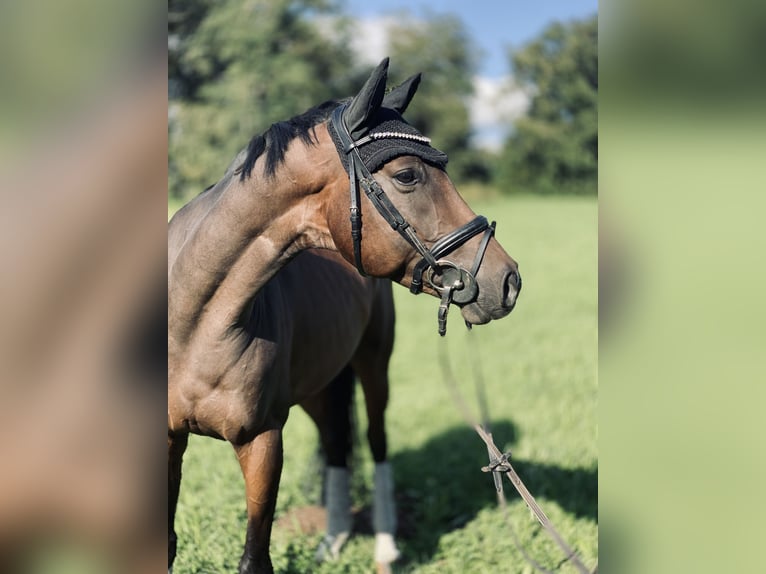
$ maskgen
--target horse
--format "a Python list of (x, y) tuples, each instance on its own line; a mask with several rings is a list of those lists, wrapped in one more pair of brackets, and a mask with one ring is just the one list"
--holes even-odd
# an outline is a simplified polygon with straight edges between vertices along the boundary
[[(420, 83), (420, 73), (386, 93), (388, 58), (376, 67), (359, 92), (351, 99), (327, 102), (289, 120), (274, 124), (264, 133), (254, 137), (219, 182), (186, 205), (168, 224), (168, 335), (169, 569), (175, 555), (174, 515), (180, 482), (182, 456), (190, 432), (231, 442), (244, 475), (247, 504), (246, 544), (238, 569), (240, 574), (273, 573), (269, 544), (282, 461), (282, 430), (291, 407), (319, 393), (333, 375), (327, 372), (325, 381), (306, 385), (299, 375), (300, 364), (320, 368), (325, 358), (300, 345), (300, 335), (291, 329), (290, 320), (271, 311), (284, 303), (284, 295), (269, 282), (299, 253), (313, 247), (336, 252), (362, 275), (391, 279), (415, 293), (425, 292), (440, 299), (437, 317), (440, 334), (445, 333), (448, 308), (455, 304), (468, 325), (482, 324), (507, 316), (515, 305), (522, 284), (517, 265), (494, 238), (494, 225), (472, 212), (446, 174), (447, 157), (402, 117)], [(308, 299), (318, 286), (301, 284)]]

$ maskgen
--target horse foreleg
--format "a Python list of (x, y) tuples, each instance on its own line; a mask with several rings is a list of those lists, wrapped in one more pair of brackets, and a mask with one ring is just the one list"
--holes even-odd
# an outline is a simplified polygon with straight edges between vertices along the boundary
[(318, 429), (327, 464), (324, 486), (324, 503), (327, 511), (326, 534), (315, 553), (318, 561), (337, 558), (342, 547), (349, 538), (352, 526), (348, 460), (352, 444), (352, 424), (351, 417), (353, 405), (354, 373), (350, 367), (346, 367), (322, 392), (302, 403), (303, 408), (312, 418)]
[(176, 555), (177, 543), (177, 539), (174, 527), (174, 520), (180, 489), (182, 470), (182, 458), (188, 443), (188, 434), (183, 433), (177, 434), (169, 432), (168, 437), (168, 452), (169, 456), (168, 475), (168, 572), (171, 573), (174, 559)]
[(375, 559), (377, 563), (387, 564), (396, 560), (400, 555), (394, 540), (397, 524), (392, 473), (390, 464), (387, 460), (387, 443), (385, 425), (385, 411), (388, 401), (389, 389), (387, 368), (359, 365), (359, 373), (364, 393), (368, 422), (367, 438), (375, 462), (373, 512), (373, 525), (375, 533)]
[(269, 554), (269, 545), (283, 460), (282, 430), (280, 426), (265, 431), (256, 436), (250, 443), (234, 446), (244, 476), (247, 501), (247, 531), (244, 552), (239, 565), (239, 574), (271, 574), (273, 570)]

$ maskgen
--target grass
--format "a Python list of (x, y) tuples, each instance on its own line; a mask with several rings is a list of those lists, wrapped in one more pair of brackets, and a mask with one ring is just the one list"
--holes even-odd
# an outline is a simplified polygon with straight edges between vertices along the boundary
[[(534, 572), (514, 545), (509, 522), (527, 553), (552, 570), (563, 558), (508, 482), (505, 486), (509, 504), (509, 519), (498, 509), (491, 478), (480, 471), (488, 456), (482, 442), (464, 423), (442, 380), (438, 344), (446, 346), (465, 394), (474, 405), (471, 363), (479, 357), (488, 393), (492, 430), (499, 448), (513, 451), (513, 465), (565, 540), (576, 549), (587, 566), (593, 567), (597, 559), (597, 199), (487, 196), (471, 203), (476, 212), (498, 221), (497, 238), (519, 263), (524, 285), (516, 310), (507, 318), (465, 333), (457, 310), (453, 308), (446, 338), (441, 340), (436, 331), (437, 300), (424, 296), (413, 297), (403, 288), (395, 288), (398, 319), (396, 345), (391, 367), (391, 401), (388, 413), (389, 444), (401, 516), (399, 544), (404, 556), (393, 572), (427, 574), (511, 572)], [(241, 552), (245, 529), (243, 482), (231, 448), (225, 443), (193, 436), (185, 458), (184, 479), (176, 524), (179, 540), (175, 574), (234, 572)], [(304, 412), (294, 408), (285, 431), (285, 462), (276, 516), (300, 506), (317, 502), (318, 482), (315, 464), (316, 432)], [(316, 566), (312, 557), (319, 536), (290, 534), (275, 528), (271, 554), (278, 573), (372, 572), (373, 537), (367, 533), (352, 537), (338, 562)], [(365, 444), (357, 456), (355, 503), (369, 507), (372, 463)], [(363, 436), (365, 421), (359, 391), (356, 408)], [(574, 572), (572, 565), (563, 565), (561, 572)]]

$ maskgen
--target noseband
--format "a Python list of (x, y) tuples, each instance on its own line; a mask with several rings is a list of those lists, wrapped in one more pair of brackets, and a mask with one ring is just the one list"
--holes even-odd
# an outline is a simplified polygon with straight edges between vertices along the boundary
[[(359, 154), (358, 148), (368, 143), (381, 139), (407, 139), (429, 144), (431, 139), (419, 135), (396, 132), (371, 133), (355, 141), (351, 136), (343, 118), (346, 105), (341, 105), (334, 110), (331, 121), (347, 156), (350, 187), (350, 218), (355, 264), (360, 274), (366, 276), (363, 266), (361, 253), (362, 219), (360, 203), (360, 186), (379, 213), (423, 258), (414, 267), (410, 290), (414, 295), (422, 291), (424, 273), (428, 282), (441, 296), (438, 318), (438, 333), (443, 336), (446, 332), (446, 322), (449, 306), (452, 302), (462, 305), (475, 301), (478, 295), (478, 285), (475, 278), (481, 264), (489, 242), (495, 231), (495, 222), (489, 223), (485, 217), (479, 216), (437, 240), (429, 250), (419, 238), (415, 230), (392, 203), (381, 186), (375, 180)], [(443, 258), (483, 231), (484, 234), (470, 271)]]

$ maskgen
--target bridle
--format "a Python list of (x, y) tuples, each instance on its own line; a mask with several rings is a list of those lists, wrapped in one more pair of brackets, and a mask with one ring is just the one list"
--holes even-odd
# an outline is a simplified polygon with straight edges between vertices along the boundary
[[(441, 296), (438, 318), (438, 333), (443, 336), (446, 332), (447, 312), (451, 303), (462, 305), (475, 301), (478, 295), (478, 286), (476, 278), (489, 242), (495, 231), (495, 222), (489, 223), (484, 216), (479, 216), (437, 240), (429, 250), (417, 235), (416, 231), (404, 218), (388, 197), (383, 189), (375, 180), (359, 154), (358, 148), (368, 143), (381, 139), (404, 139), (429, 144), (431, 139), (419, 135), (397, 132), (387, 132), (371, 133), (357, 140), (353, 139), (342, 116), (348, 104), (342, 104), (333, 111), (331, 121), (347, 156), (350, 187), (350, 216), (355, 265), (361, 275), (366, 276), (363, 266), (361, 253), (362, 221), (360, 202), (360, 187), (382, 217), (423, 257), (414, 267), (410, 290), (414, 295), (422, 291), (424, 273), (428, 282)], [(450, 261), (443, 258), (483, 231), (484, 234), (470, 271)]]

